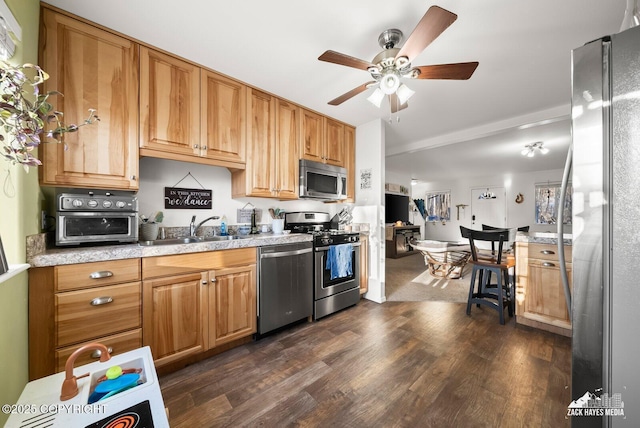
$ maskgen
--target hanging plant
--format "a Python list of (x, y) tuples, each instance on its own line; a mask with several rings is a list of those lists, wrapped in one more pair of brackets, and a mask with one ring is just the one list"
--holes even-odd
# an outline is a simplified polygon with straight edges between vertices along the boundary
[[(82, 126), (92, 124), (100, 120), (93, 109), (89, 109), (89, 116), (80, 124), (64, 124), (62, 112), (56, 111), (48, 101), (50, 95), (63, 95), (56, 91), (40, 93), (39, 85), (49, 78), (48, 74), (37, 65), (29, 64), (14, 66), (4, 62), (0, 62), (0, 141), (2, 145), (1, 154), (5, 159), (13, 164), (22, 164), (28, 173), (28, 167), (38, 167), (42, 162), (33, 155), (33, 150), (39, 146), (42, 141), (41, 135), (58, 143), (62, 143), (63, 135), (69, 132), (75, 132)], [(45, 131), (45, 127), (51, 127)]]

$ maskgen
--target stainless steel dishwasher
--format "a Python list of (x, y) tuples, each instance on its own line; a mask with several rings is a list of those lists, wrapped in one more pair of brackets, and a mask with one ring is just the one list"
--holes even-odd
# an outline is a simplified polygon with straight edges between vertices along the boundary
[(312, 242), (294, 243), (259, 247), (258, 252), (258, 336), (311, 316), (313, 312), (313, 261)]

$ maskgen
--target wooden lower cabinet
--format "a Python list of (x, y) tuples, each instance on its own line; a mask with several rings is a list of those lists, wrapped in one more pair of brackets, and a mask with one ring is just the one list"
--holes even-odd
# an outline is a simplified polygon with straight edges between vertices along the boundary
[(209, 280), (211, 285), (208, 289), (208, 340), (207, 349), (253, 334), (257, 331), (256, 319), (256, 265), (233, 267), (209, 272)]
[[(33, 268), (29, 270), (29, 380), (36, 379), (53, 374), (63, 369), (68, 356), (82, 345), (93, 342), (100, 342), (111, 348), (111, 353), (118, 354), (142, 347), (142, 331), (140, 259), (124, 260)], [(99, 356), (88, 353), (78, 356), (75, 366), (98, 360)]]
[[(516, 319), (518, 323), (564, 335), (571, 336), (571, 323), (566, 304), (556, 245), (517, 242), (516, 247)], [(565, 247), (565, 257), (569, 281), (572, 285), (571, 247)]]
[[(102, 342), (114, 355), (149, 345), (157, 367), (189, 358), (201, 356), (208, 350), (229, 348), (256, 333), (256, 248), (243, 248), (217, 251), (37, 268), (29, 269), (29, 379), (34, 380), (63, 370), (67, 358), (82, 345), (93, 342)], [(99, 354), (89, 353), (79, 355), (76, 366), (99, 360)]]
[(143, 344), (151, 346), (155, 364), (160, 365), (191, 355), (204, 352), (203, 329), (203, 307), (206, 289), (208, 283), (201, 273), (178, 275), (143, 281)]
[[(110, 355), (115, 355), (142, 347), (142, 328), (137, 329), (101, 338), (99, 342), (107, 347)], [(55, 352), (56, 362), (56, 372), (64, 371), (67, 358), (76, 350), (80, 347), (95, 341), (88, 341), (59, 349)], [(100, 351), (95, 351), (79, 355), (75, 363), (75, 367), (97, 361), (100, 357)]]
[(250, 336), (257, 331), (256, 326), (256, 248), (246, 248), (199, 253), (144, 258), (142, 262), (143, 282), (143, 344), (150, 346), (157, 367), (203, 353), (220, 345)]

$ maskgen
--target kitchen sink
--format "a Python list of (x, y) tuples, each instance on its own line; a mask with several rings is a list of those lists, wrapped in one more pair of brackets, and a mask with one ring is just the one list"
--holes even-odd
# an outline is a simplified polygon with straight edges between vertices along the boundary
[(195, 236), (166, 239), (162, 239), (153, 241), (138, 241), (139, 245), (144, 246), (176, 245), (181, 244), (197, 243), (208, 242), (225, 241), (237, 239), (249, 238), (249, 236), (235, 235), (229, 235), (227, 236), (219, 236), (197, 237)]
[(216, 236), (202, 237), (202, 241), (204, 242), (215, 241), (223, 241), (239, 239), (245, 239), (250, 237), (246, 235), (229, 235), (227, 236)]

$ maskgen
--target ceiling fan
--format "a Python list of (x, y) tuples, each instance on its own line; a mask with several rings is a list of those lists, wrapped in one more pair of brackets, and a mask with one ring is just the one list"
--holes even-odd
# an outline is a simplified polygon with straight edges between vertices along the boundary
[(427, 11), (405, 43), (401, 48), (396, 47), (402, 41), (403, 33), (397, 29), (386, 30), (378, 37), (378, 43), (384, 50), (374, 57), (371, 62), (366, 61), (330, 50), (323, 53), (318, 59), (324, 61), (368, 71), (374, 80), (363, 84), (330, 101), (329, 105), (338, 105), (346, 101), (371, 87), (377, 87), (367, 99), (379, 108), (385, 95), (388, 95), (392, 114), (408, 107), (407, 101), (415, 92), (401, 82), (401, 78), (418, 79), (441, 79), (464, 80), (469, 79), (479, 64), (478, 62), (472, 62), (419, 66), (412, 66), (411, 61), (456, 20), (457, 15), (437, 6), (431, 6)]

